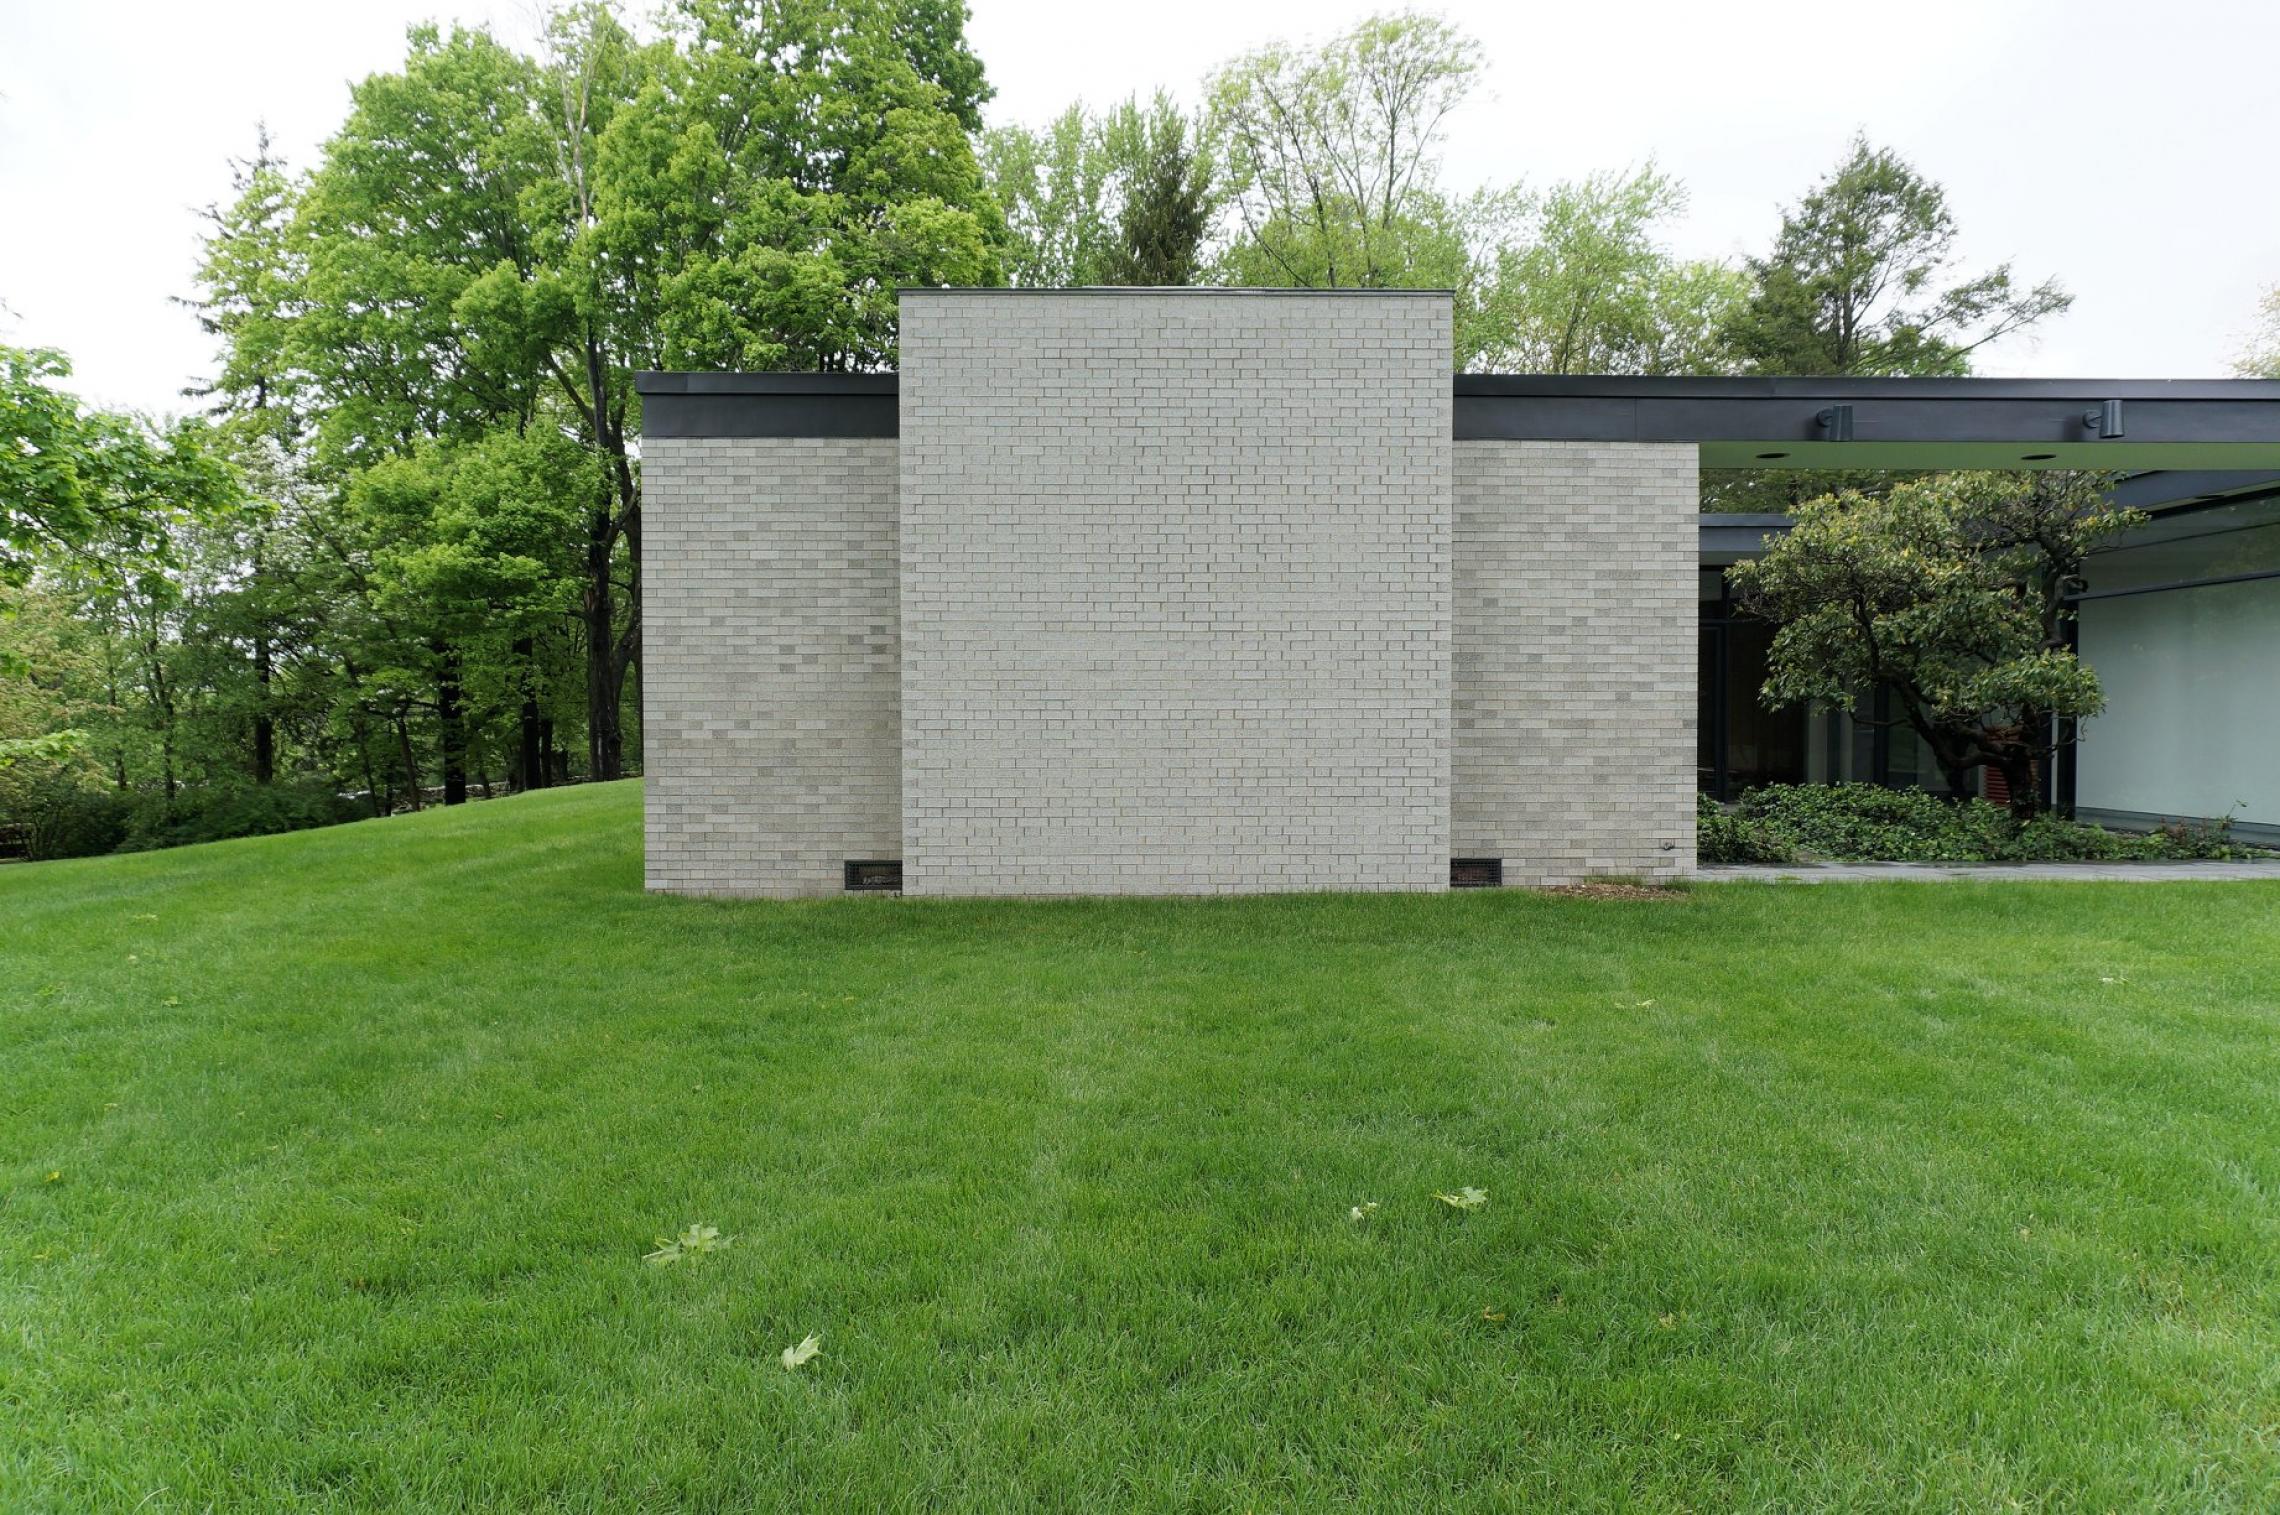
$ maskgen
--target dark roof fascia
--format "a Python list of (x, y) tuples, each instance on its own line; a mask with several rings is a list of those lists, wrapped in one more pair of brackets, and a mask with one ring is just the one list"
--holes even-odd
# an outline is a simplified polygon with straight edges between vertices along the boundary
[(2102, 399), (2196, 401), (2252, 399), (2280, 404), (2280, 379), (2163, 379), (1906, 377), (1528, 375), (1460, 373), (1454, 376), (1454, 393), (1460, 397), (1508, 397), (1844, 401), (1868, 399), (1919, 400), (2064, 400), (2091, 403)]
[[(2280, 467), (2280, 380), (1850, 379), (1468, 375), (1453, 376), (1453, 439), (1695, 443), (1706, 467), (2014, 467), (2032, 452), (2054, 466), (2198, 470), (2232, 462), (2238, 472)], [(644, 400), (644, 435), (655, 437), (895, 437), (899, 430), (897, 374), (643, 373), (635, 383)], [(2096, 416), (2106, 400), (2123, 402), (2124, 438), (2100, 439)], [(1832, 405), (1851, 405), (1852, 440), (1831, 440), (1820, 415)]]
[(643, 438), (895, 438), (899, 433), (897, 374), (644, 372), (636, 375), (635, 388), (643, 396)]
[(891, 371), (868, 373), (642, 371), (635, 376), (635, 389), (645, 395), (736, 394), (896, 395), (899, 391), (899, 376)]

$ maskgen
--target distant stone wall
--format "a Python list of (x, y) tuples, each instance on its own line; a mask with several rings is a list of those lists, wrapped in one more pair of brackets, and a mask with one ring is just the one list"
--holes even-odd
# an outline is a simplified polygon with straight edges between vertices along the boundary
[(1195, 893), (1301, 889), (1426, 890), (1446, 887), (1449, 846), (1451, 424), (1450, 307), (1445, 297), (1373, 293), (1004, 293), (931, 291), (904, 295), (901, 326), (902, 830), (905, 890), (923, 894)]
[(1456, 856), (1501, 856), (1508, 883), (1545, 884), (1608, 876), (1670, 878), (1694, 868), (1698, 463), (1694, 444), (1466, 441), (1455, 444), (1455, 683), (1451, 842)]
[(898, 447), (893, 439), (648, 438), (644, 445), (643, 662), (646, 876), (649, 889), (682, 893), (789, 896), (837, 893), (846, 860), (901, 857), (897, 511)]

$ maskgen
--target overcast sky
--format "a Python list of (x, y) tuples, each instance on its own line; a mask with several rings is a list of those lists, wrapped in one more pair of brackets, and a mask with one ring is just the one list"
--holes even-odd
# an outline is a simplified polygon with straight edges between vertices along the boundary
[[(1973, 267), (2009, 260), (2030, 280), (2056, 273), (2078, 298), (2040, 337), (1990, 353), (1982, 369), (2007, 374), (2190, 378), (2229, 372), (2263, 288), (2280, 281), (2280, 194), (2274, 194), (2272, 64), (2280, 55), (2280, 3), (2263, 0), (1921, 0), (1906, 4), (1452, 0), (1438, 8), (1484, 42), (1490, 69), (1481, 96), (1452, 121), (1447, 163), (1454, 184), (1536, 183), (1654, 159), (1691, 188), (1692, 210), (1670, 233), (1676, 251), (1730, 258), (1765, 247), (1779, 215), (1861, 128), (1945, 184)], [(203, 337), (169, 297), (189, 293), (201, 205), (227, 192), (227, 157), (246, 152), (261, 118), (294, 164), (305, 164), (346, 111), (348, 82), (400, 61), (404, 25), (426, 17), (485, 22), (519, 38), (531, 30), (527, 0), (0, 0), (0, 341), (65, 348), (87, 398), (153, 410), (181, 409), (180, 387), (210, 362)], [(1353, 0), (1152, 0), (1146, 5), (1090, 5), (1081, 0), (975, 0), (971, 36), (998, 91), (992, 119), (1042, 120), (1077, 95), (1100, 103), (1163, 84), (1190, 98), (1211, 63), (1275, 37), (1305, 38), (1391, 4)]]

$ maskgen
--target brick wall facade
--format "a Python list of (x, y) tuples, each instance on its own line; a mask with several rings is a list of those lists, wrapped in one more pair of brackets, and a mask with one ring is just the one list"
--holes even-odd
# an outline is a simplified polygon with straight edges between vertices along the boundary
[(1457, 856), (1502, 856), (1507, 883), (1546, 884), (1609, 876), (1676, 878), (1694, 870), (1698, 465), (1695, 445), (1466, 440), (1455, 445), (1455, 682), (1452, 841)]
[(655, 891), (772, 896), (838, 893), (847, 859), (900, 859), (908, 892), (948, 894), (1190, 893), (1290, 889), (1442, 889), (1451, 857), (1502, 857), (1509, 883), (1686, 875), (1694, 865), (1696, 450), (1691, 444), (1452, 441), (1447, 299), (1387, 293), (938, 293), (905, 296), (899, 437), (650, 436), (645, 442), (644, 657), (647, 883)]
[(1450, 686), (1450, 310), (1445, 297), (1392, 294), (1027, 294), (933, 291), (904, 296), (901, 335), (903, 853), (906, 892), (960, 894), (1185, 893), (1294, 889), (1437, 889), (1447, 886)]
[(898, 449), (893, 439), (651, 438), (644, 446), (643, 663), (646, 880), (651, 891), (779, 897), (837, 893), (845, 860), (900, 857), (898, 581)]

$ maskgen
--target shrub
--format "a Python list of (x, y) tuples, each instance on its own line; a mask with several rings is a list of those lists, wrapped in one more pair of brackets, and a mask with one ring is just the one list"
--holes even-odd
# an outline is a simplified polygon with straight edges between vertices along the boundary
[(170, 802), (159, 796), (146, 796), (137, 807), (121, 844), (122, 850), (145, 850), (320, 827), (360, 818), (364, 808), (321, 783), (302, 782), (265, 785), (220, 785), (180, 790)]
[(0, 820), (23, 826), (26, 860), (39, 861), (105, 854), (117, 849), (125, 837), (134, 804), (133, 796), (113, 788), (92, 786), (67, 773), (57, 773), (12, 789)]
[(1795, 850), (1760, 821), (1729, 813), (1708, 795), (1698, 794), (1698, 823), (1697, 856), (1699, 863), (1715, 865), (1744, 864), (1783, 864), (1798, 861)]
[[(2234, 841), (2226, 824), (2171, 828), (2148, 835), (2122, 833), (2046, 814), (2021, 824), (2004, 809), (1977, 798), (1955, 801), (1917, 790), (1898, 790), (1863, 784), (1767, 786), (1744, 794), (1730, 816), (1706, 800), (1698, 810), (1698, 856), (1705, 863), (1796, 861), (1800, 856), (1833, 861), (2010, 862), (2089, 860), (2159, 860), (2250, 857), (2264, 854)], [(1788, 856), (1741, 855), (1786, 850)]]

